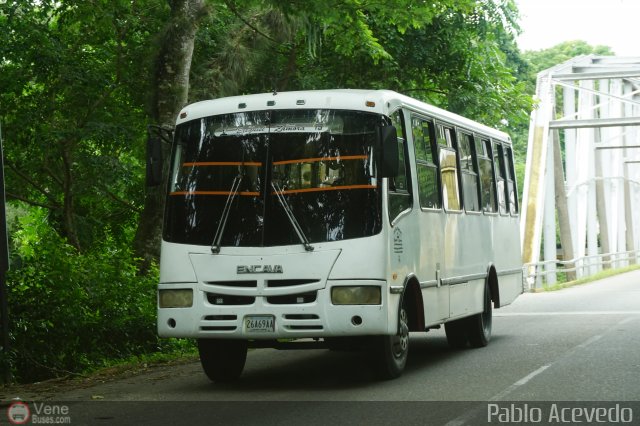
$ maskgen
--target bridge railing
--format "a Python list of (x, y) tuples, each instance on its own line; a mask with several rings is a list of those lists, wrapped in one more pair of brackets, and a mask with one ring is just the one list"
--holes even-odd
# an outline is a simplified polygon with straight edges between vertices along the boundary
[(631, 251), (626, 251), (585, 256), (568, 260), (554, 260), (523, 264), (523, 279), (525, 291), (530, 291), (535, 288), (541, 288), (547, 285), (554, 285), (557, 281), (557, 275), (563, 274), (575, 277), (574, 279), (578, 279), (587, 277), (611, 267), (620, 268), (636, 264), (640, 264), (640, 250), (635, 250)]

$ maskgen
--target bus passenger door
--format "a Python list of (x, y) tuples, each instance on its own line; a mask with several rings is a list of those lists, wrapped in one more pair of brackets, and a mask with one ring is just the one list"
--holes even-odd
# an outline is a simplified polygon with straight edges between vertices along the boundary
[(387, 201), (389, 220), (391, 226), (389, 242), (390, 264), (391, 271), (401, 280), (414, 271), (413, 248), (416, 243), (415, 236), (411, 233), (413, 217), (407, 213), (411, 211), (413, 204), (412, 189), (410, 166), (406, 141), (406, 129), (403, 112), (399, 110), (391, 115), (392, 122), (397, 131), (398, 155), (398, 171), (396, 176), (388, 178), (388, 186)]

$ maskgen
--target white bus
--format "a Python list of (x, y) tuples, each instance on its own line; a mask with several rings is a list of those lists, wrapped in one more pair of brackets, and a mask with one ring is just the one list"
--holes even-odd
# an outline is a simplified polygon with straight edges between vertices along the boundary
[(456, 348), (486, 346), (491, 337), (492, 309), (509, 304), (522, 292), (522, 265), (520, 248), (518, 204), (511, 144), (507, 134), (391, 91), (321, 90), (239, 96), (195, 103), (184, 108), (177, 119), (165, 214), (158, 292), (158, 331), (160, 336), (196, 338), (205, 375), (215, 382), (238, 379), (244, 367), (248, 348), (257, 347), (359, 347), (369, 352), (375, 371), (383, 378), (398, 378), (405, 366), (409, 349), (409, 332), (424, 332), (444, 325), (449, 344)]

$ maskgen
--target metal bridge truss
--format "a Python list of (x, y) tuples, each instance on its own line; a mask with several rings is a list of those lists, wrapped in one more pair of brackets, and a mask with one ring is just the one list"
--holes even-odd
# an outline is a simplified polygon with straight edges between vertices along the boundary
[[(607, 267), (622, 267), (639, 262), (640, 256), (640, 57), (608, 57), (590, 55), (578, 57), (538, 73), (536, 93), (539, 103), (531, 114), (521, 220), (521, 235), (525, 273), (529, 280), (528, 285), (554, 284), (559, 265), (569, 279), (587, 276)], [(556, 246), (557, 234), (561, 242), (561, 251)]]

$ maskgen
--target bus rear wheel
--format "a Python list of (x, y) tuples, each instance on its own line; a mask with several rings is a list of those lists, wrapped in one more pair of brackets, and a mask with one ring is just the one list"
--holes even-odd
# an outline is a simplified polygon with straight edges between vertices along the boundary
[(237, 380), (241, 374), (245, 366), (247, 351), (247, 342), (243, 340), (221, 339), (197, 339), (198, 347), (201, 364), (205, 373), (210, 380), (216, 382), (231, 382)]
[(485, 283), (484, 294), (484, 311), (469, 318), (468, 319), (468, 336), (471, 347), (478, 348), (487, 346), (491, 338), (492, 326), (492, 304), (489, 286)]
[(447, 341), (450, 347), (454, 349), (462, 349), (467, 346), (468, 338), (468, 318), (464, 318), (445, 323), (445, 330)]
[(448, 343), (451, 348), (458, 349), (462, 349), (466, 347), (468, 342), (471, 347), (476, 348), (487, 346), (491, 338), (492, 326), (492, 307), (491, 296), (489, 286), (485, 283), (483, 301), (483, 310), (482, 312), (469, 317), (451, 321), (445, 324), (445, 330)]
[(382, 379), (387, 380), (393, 379), (399, 377), (405, 369), (409, 350), (409, 330), (408, 315), (406, 309), (402, 306), (399, 313), (399, 325), (397, 334), (390, 336), (376, 336), (374, 339), (373, 357), (375, 373)]

